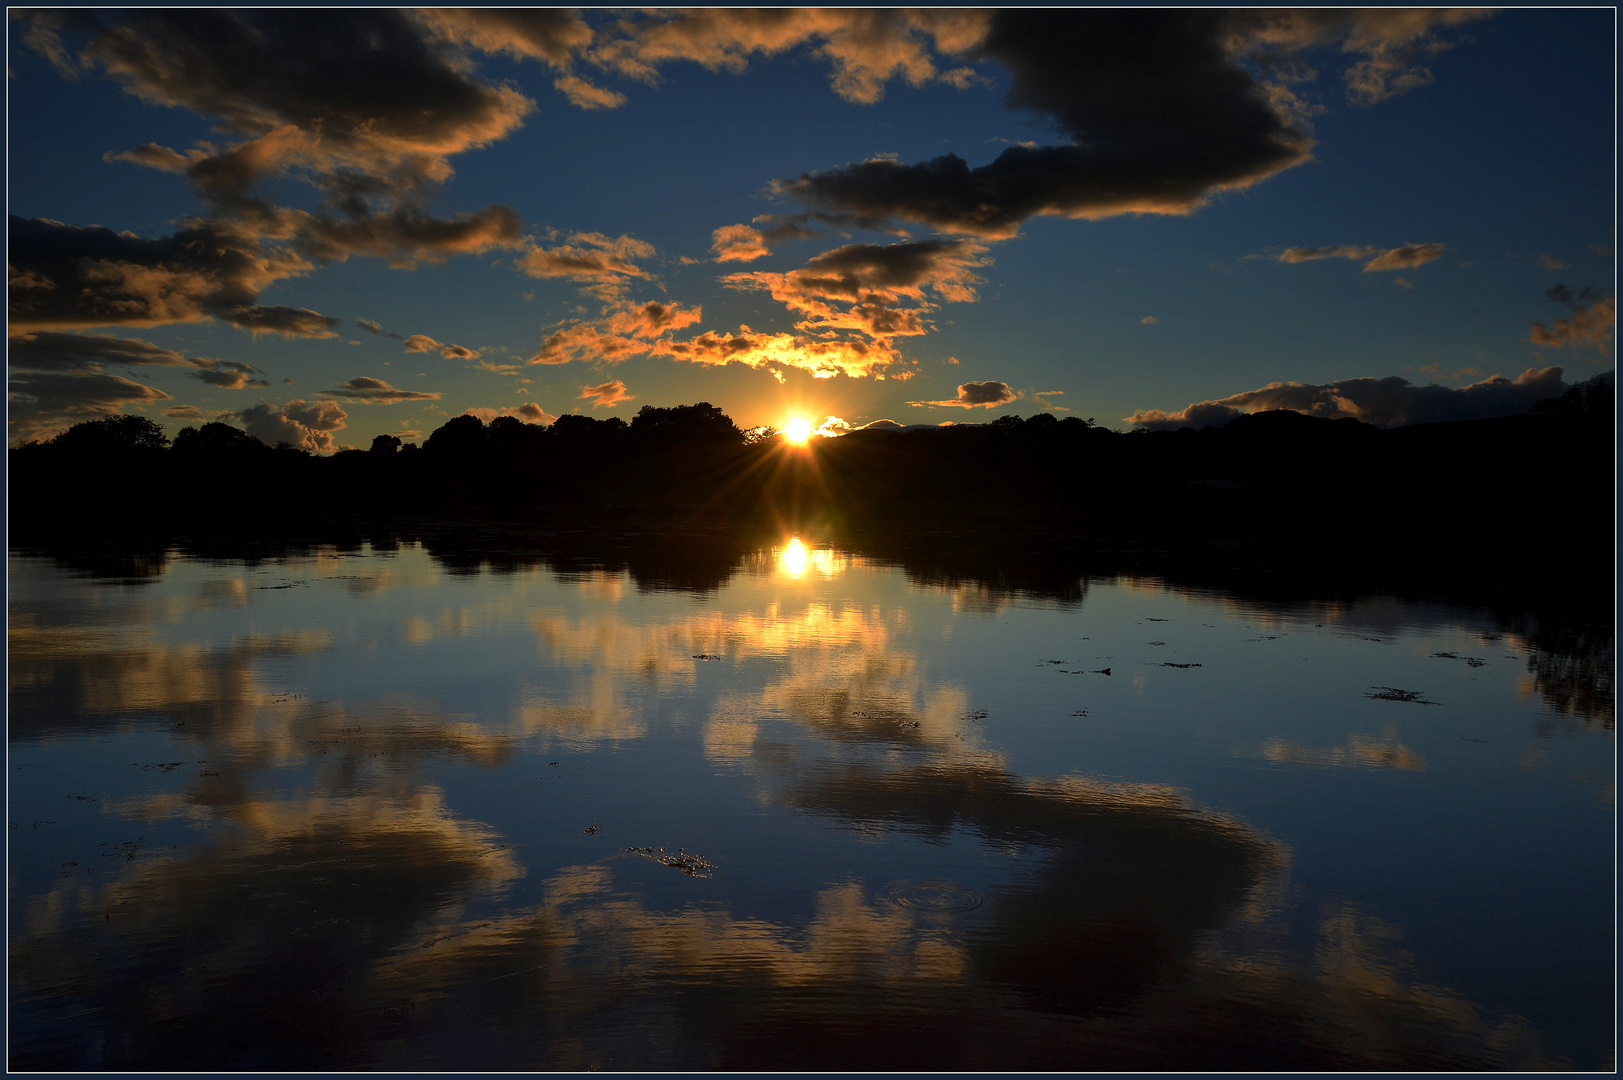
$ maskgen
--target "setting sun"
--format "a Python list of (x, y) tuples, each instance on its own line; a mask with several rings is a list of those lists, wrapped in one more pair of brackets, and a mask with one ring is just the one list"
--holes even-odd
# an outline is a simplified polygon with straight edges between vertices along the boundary
[(812, 436), (814, 430), (809, 421), (802, 417), (793, 417), (787, 421), (782, 431), (783, 437), (788, 441), (797, 445), (805, 445)]

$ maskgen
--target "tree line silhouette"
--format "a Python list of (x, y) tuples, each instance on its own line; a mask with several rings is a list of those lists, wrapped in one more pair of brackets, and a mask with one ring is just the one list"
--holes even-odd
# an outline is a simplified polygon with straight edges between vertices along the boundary
[(454, 417), (417, 446), (383, 434), (369, 448), (320, 457), (286, 445), (272, 447), (223, 422), (185, 428), (172, 440), (144, 416), (114, 415), (77, 424), (50, 440), (10, 451), (10, 518), (12, 538), (116, 541), (167, 536), (293, 536), (393, 523), (502, 524), (554, 532), (752, 527), (887, 537), (892, 544), (936, 534), (1064, 536), (1093, 542), (1316, 561), (1326, 570), (1424, 558), (1483, 568), (1546, 559), (1612, 559), (1614, 417), (1610, 389), (1592, 387), (1541, 403), (1524, 416), (1379, 429), (1352, 419), (1326, 420), (1287, 411), (1261, 412), (1202, 430), (1118, 433), (1078, 418), (1005, 416), (990, 424), (917, 429), (866, 429), (796, 447), (770, 434), (746, 433), (711, 403), (641, 409), (630, 422), (569, 414), (544, 427), (509, 418)]

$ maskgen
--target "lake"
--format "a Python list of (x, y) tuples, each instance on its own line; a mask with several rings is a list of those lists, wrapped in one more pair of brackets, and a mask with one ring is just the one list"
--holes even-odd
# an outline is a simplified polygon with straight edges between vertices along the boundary
[(9, 564), (9, 1055), (14, 1070), (562, 1069), (1612, 1069), (1614, 1008), (1614, 637), (1478, 608), (1381, 596), (1266, 601), (1144, 576), (1069, 576), (1043, 589), (931, 574), (806, 539), (780, 537), (695, 582), (554, 557), (453, 560), (418, 543), (317, 547), (265, 557), (168, 556), (97, 566), (13, 552)]

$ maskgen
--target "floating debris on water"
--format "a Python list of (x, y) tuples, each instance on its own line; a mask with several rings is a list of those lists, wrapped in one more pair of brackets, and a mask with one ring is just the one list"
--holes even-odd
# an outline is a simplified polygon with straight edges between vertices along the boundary
[(1371, 687), (1379, 693), (1365, 693), (1366, 697), (1379, 700), (1416, 703), (1428, 705), (1436, 705), (1440, 703), (1427, 700), (1422, 697), (1423, 692), (1406, 690), (1390, 687)]
[(1457, 659), (1462, 660), (1469, 666), (1474, 668), (1484, 666), (1486, 661), (1480, 658), (1473, 657), (1461, 656), (1455, 653), (1444, 651), (1431, 654), (1433, 658)]
[(675, 855), (664, 854), (665, 848), (639, 847), (634, 846), (625, 848), (626, 852), (650, 859), (662, 865), (678, 869), (690, 876), (708, 878), (716, 866), (699, 855), (687, 853), (681, 847)]
[(692, 655), (693, 659), (704, 661), (713, 661), (722, 659), (721, 654), (714, 654), (702, 653)]
[(1084, 708), (1073, 711), (1070, 715), (1076, 717), (1085, 717), (1089, 716), (1089, 710)]
[(1164, 662), (1159, 666), (1185, 669), (1204, 666), (1200, 663), (1180, 663)]

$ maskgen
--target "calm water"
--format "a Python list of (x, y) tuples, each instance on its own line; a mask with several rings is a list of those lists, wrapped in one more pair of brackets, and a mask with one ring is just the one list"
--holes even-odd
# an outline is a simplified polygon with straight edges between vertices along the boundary
[(1614, 748), (1611, 639), (1573, 642), (1477, 611), (1380, 599), (1273, 607), (1138, 579), (1079, 580), (1060, 597), (921, 583), (895, 567), (787, 542), (754, 555), (716, 589), (658, 591), (620, 572), (447, 567), (416, 546), (250, 562), (173, 558), (146, 577), (96, 577), (35, 556), (9, 561), (9, 1057), (13, 1068), (380, 1069), (1612, 1067)]

